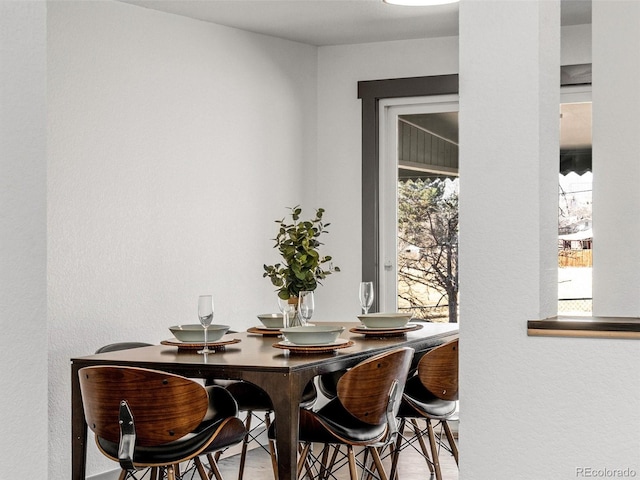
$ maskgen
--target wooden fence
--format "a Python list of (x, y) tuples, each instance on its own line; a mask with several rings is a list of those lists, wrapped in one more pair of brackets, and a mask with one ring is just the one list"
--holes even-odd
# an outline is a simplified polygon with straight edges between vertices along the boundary
[(592, 249), (576, 250), (562, 249), (558, 251), (558, 261), (559, 267), (592, 267)]

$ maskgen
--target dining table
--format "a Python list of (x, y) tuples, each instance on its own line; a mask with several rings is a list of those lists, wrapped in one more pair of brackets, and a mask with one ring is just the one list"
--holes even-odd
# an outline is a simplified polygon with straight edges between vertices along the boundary
[(84, 480), (86, 473), (86, 459), (88, 430), (84, 414), (78, 372), (83, 367), (98, 365), (117, 365), (147, 368), (199, 379), (237, 379), (252, 383), (263, 389), (272, 401), (275, 425), (279, 480), (296, 480), (299, 408), (304, 387), (316, 376), (349, 368), (372, 356), (401, 347), (412, 347), (416, 353), (415, 361), (423, 353), (458, 336), (458, 324), (421, 322), (409, 331), (392, 334), (363, 331), (359, 322), (315, 322), (316, 325), (339, 325), (344, 327), (340, 340), (339, 348), (322, 350), (312, 349), (285, 349), (281, 337), (251, 328), (245, 332), (227, 334), (223, 339), (227, 343), (212, 354), (202, 355), (194, 349), (179, 348), (171, 339), (158, 345), (71, 358), (71, 386), (72, 480)]

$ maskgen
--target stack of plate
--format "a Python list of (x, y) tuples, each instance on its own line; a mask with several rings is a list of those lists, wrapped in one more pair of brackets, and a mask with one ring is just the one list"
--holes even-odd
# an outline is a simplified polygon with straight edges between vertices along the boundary
[(322, 326), (316, 325), (314, 326), (301, 326), (285, 328), (281, 330), (287, 342), (292, 345), (305, 346), (325, 346), (335, 344), (338, 340), (338, 336), (344, 331), (344, 327), (338, 326)]
[(358, 317), (364, 326), (368, 329), (397, 329), (405, 327), (411, 318), (411, 313), (373, 313), (371, 314), (359, 315)]
[[(188, 324), (186, 325), (180, 325), (169, 327), (170, 331), (174, 334), (175, 338), (180, 341), (190, 343), (204, 343), (204, 329), (202, 325), (198, 324)], [(226, 334), (230, 327), (231, 326), (226, 325), (213, 324), (207, 327), (207, 343), (212, 343), (218, 341)]]

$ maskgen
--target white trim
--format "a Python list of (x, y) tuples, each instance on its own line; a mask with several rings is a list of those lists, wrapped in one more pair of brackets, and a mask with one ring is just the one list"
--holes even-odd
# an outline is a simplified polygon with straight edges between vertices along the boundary
[[(379, 271), (379, 311), (397, 311), (397, 221), (398, 139), (397, 131), (398, 117), (404, 115), (431, 113), (456, 112), (459, 110), (459, 98), (457, 94), (445, 95), (384, 99), (379, 101), (379, 150), (380, 154), (379, 177), (379, 210), (380, 214), (379, 223), (380, 266)], [(384, 265), (392, 265), (388, 270)]]
[(399, 165), (402, 169), (421, 172), (450, 175), (455, 177), (459, 176), (459, 169), (450, 167), (438, 166), (434, 166), (426, 165), (422, 163), (410, 162), (404, 162)]

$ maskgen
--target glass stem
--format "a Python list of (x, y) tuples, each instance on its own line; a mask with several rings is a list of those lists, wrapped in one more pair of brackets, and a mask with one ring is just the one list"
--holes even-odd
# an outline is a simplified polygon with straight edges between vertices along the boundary
[(206, 351), (208, 350), (207, 345), (207, 328), (205, 325), (204, 330), (204, 345), (203, 350)]

